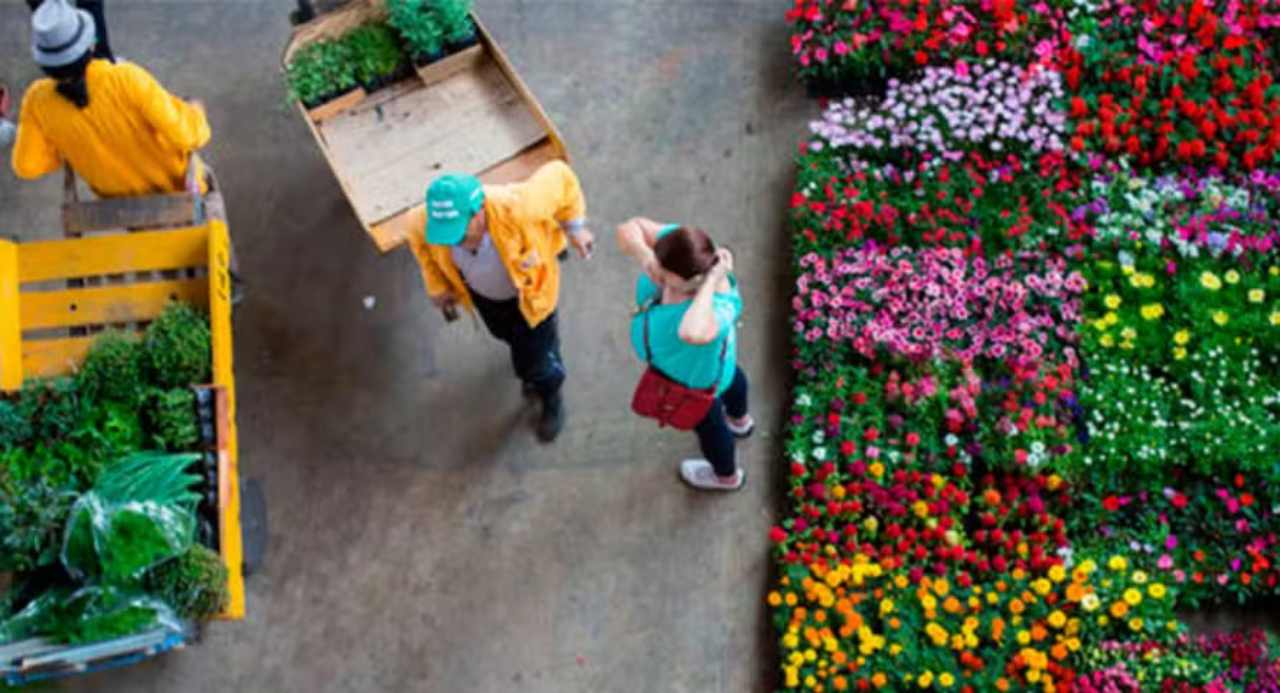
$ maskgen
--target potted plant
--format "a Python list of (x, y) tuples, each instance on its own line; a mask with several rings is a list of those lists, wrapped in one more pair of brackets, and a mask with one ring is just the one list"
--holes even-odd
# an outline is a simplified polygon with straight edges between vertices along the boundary
[(378, 23), (364, 25), (347, 34), (341, 41), (346, 44), (355, 67), (357, 79), (367, 92), (371, 93), (393, 82), (404, 74), (407, 67), (405, 57), (395, 33), (385, 24)]
[(387, 0), (388, 16), (388, 23), (398, 31), (409, 47), (411, 60), (415, 66), (421, 67), (444, 58), (444, 30), (435, 14), (428, 11), (421, 0)]
[(313, 119), (320, 120), (359, 102), (365, 95), (359, 85), (354, 64), (351, 60), (349, 47), (340, 41), (321, 40), (302, 48), (292, 57), (286, 69), (286, 76), (290, 93), (307, 108)]
[(478, 42), (474, 23), (471, 17), (472, 0), (434, 0), (434, 8), (439, 18), (444, 35), (446, 50), (450, 53), (459, 52), (474, 45)]

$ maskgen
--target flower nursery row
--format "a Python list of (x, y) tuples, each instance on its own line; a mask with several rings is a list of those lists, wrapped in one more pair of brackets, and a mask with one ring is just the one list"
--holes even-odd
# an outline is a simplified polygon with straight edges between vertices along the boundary
[(0, 398), (0, 571), (7, 580), (0, 606), (0, 645), (37, 637), (64, 644), (88, 643), (136, 633), (162, 624), (178, 628), (182, 620), (206, 620), (227, 607), (228, 572), (216, 550), (217, 502), (207, 491), (216, 488), (216, 467), (200, 451), (209, 446), (214, 422), (192, 387), (210, 382), (211, 336), (207, 318), (186, 304), (173, 303), (148, 327), (141, 341), (111, 330), (98, 336), (75, 377), (29, 381), (17, 396)]
[(864, 94), (827, 101), (800, 151), (790, 208), (796, 279), (792, 305), (795, 394), (787, 436), (787, 502), (772, 535), (781, 578), (768, 598), (780, 639), (783, 690), (1280, 690), (1280, 651), (1264, 631), (1194, 636), (1180, 612), (1280, 596), (1280, 161), (1280, 94), (1272, 39), (1280, 9), (1263, 0), (1130, 0), (1091, 2), (797, 0), (788, 15), (802, 79)]

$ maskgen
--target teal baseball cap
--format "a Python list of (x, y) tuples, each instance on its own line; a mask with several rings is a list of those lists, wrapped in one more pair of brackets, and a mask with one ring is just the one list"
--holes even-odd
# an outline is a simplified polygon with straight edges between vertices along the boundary
[(428, 244), (455, 245), (461, 242), (465, 236), (467, 227), (473, 215), (482, 209), (484, 200), (483, 188), (478, 178), (467, 174), (444, 174), (432, 181), (426, 192), (427, 219), (425, 233)]

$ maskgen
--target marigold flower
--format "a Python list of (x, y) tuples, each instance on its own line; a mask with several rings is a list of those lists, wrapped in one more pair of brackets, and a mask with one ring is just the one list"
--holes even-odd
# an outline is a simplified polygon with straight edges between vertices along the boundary
[(1163, 598), (1166, 594), (1166, 587), (1161, 583), (1156, 582), (1148, 586), (1147, 590), (1149, 595), (1153, 598), (1158, 600)]
[(1110, 557), (1107, 564), (1108, 568), (1117, 572), (1126, 570), (1128, 564), (1126, 559), (1122, 556), (1117, 554)]
[(1255, 288), (1248, 292), (1248, 300), (1253, 303), (1262, 303), (1265, 299), (1265, 290)]
[(1109, 611), (1112, 617), (1119, 619), (1128, 614), (1129, 606), (1125, 601), (1115, 601), (1110, 607)]
[(1200, 275), (1200, 282), (1203, 287), (1212, 291), (1216, 291), (1222, 287), (1221, 281), (1214, 272), (1206, 271)]
[(1139, 617), (1135, 617), (1129, 620), (1128, 625), (1131, 630), (1136, 632), (1142, 629), (1143, 624), (1143, 620)]
[(1139, 590), (1132, 588), (1127, 588), (1122, 595), (1125, 602), (1131, 606), (1136, 606), (1142, 602), (1142, 595)]
[(1108, 294), (1104, 300), (1104, 305), (1109, 309), (1113, 310), (1119, 307), (1122, 302), (1120, 296), (1113, 294)]
[(1184, 360), (1187, 355), (1187, 350), (1183, 347), (1174, 347), (1172, 352), (1175, 360)]
[(1227, 271), (1224, 276), (1227, 283), (1232, 285), (1237, 284), (1240, 280), (1240, 275), (1236, 270), (1232, 269)]
[(1212, 314), (1212, 318), (1215, 323), (1220, 326), (1226, 325), (1229, 321), (1229, 315), (1225, 311), (1217, 310)]

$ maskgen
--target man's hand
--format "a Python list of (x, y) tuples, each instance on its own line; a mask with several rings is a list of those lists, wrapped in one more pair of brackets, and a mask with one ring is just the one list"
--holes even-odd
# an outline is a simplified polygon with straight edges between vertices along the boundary
[(584, 227), (569, 234), (569, 239), (571, 244), (581, 259), (587, 260), (591, 258), (594, 248), (594, 237), (590, 230)]

